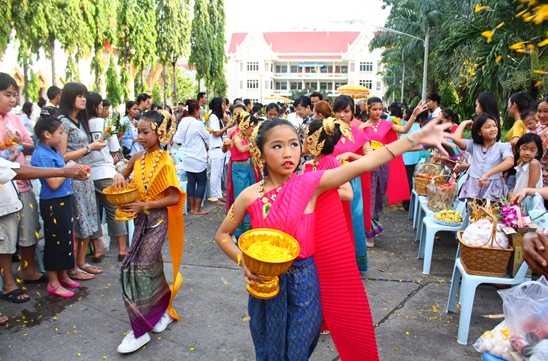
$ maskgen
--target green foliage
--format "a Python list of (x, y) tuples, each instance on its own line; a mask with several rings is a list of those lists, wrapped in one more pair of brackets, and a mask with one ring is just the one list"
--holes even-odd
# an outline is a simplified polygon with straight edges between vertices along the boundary
[(130, 100), (130, 90), (129, 86), (130, 78), (128, 70), (126, 67), (121, 67), (120, 73), (121, 93), (123, 101), (126, 102)]
[(27, 82), (25, 86), (24, 91), (32, 102), (35, 102), (39, 100), (39, 97), (40, 87), (38, 83), (38, 79), (37, 75), (33, 72), (31, 72), (29, 81)]
[(66, 81), (72, 81), (76, 82), (79, 81), (79, 73), (77, 63), (75, 60), (75, 57), (70, 54), (68, 56), (65, 73), (65, 77)]
[(207, 89), (212, 89), (215, 95), (218, 96), (225, 97), (227, 86), (224, 71), (224, 64), (226, 63), (225, 46), (225, 23), (224, 0), (211, 0), (208, 7), (208, 11), (210, 19), (211, 32), (212, 36), (211, 53), (209, 76), (206, 80)]
[(0, 3), (0, 58), (2, 57), (5, 50), (9, 41), (11, 35), (12, 27), (11, 23), (12, 21), (12, 6), (13, 0), (2, 0)]
[(108, 68), (106, 74), (106, 89), (107, 99), (113, 104), (113, 108), (121, 104), (123, 93), (122, 87), (121, 85), (113, 55), (111, 54), (109, 57), (109, 61)]
[(457, 105), (459, 101), (457, 92), (456, 91), (450, 82), (446, 81), (441, 84), (439, 90), (439, 94), (441, 97), (441, 105), (445, 110), (446, 108), (453, 109)]
[(116, 43), (120, 49), (121, 54), (120, 59), (120, 65), (126, 67), (130, 63), (137, 67), (142, 67), (154, 61), (154, 56), (156, 52), (156, 41), (157, 37), (156, 26), (156, 17), (154, 4), (154, 0), (125, 0), (119, 2), (117, 9), (117, 26)]
[(210, 17), (208, 13), (208, 1), (204, 0), (194, 0), (194, 16), (192, 22), (190, 42), (192, 43), (190, 48), (191, 52), (188, 62), (189, 66), (192, 66), (196, 68), (196, 78), (198, 85), (203, 78), (208, 85), (212, 83), (211, 78), (209, 73), (212, 56), (212, 50), (214, 47), (212, 29), (210, 22)]
[(196, 95), (198, 92), (196, 84), (188, 78), (184, 76), (181, 69), (177, 68), (176, 71), (176, 83), (177, 87), (176, 88), (175, 99), (174, 105), (178, 102), (184, 102), (189, 99), (195, 99)]
[(416, 107), (419, 103), (421, 99), (419, 96), (416, 96), (416, 97), (412, 99), (409, 105), (411, 107)]
[(160, 84), (157, 82), (155, 82), (152, 89), (152, 100), (154, 103), (158, 105), (163, 104), (162, 95), (160, 87)]

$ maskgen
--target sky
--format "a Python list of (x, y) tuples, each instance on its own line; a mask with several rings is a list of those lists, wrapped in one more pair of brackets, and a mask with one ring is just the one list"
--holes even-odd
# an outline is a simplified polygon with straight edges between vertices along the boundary
[[(321, 29), (324, 25), (334, 21), (349, 20), (360, 20), (374, 26), (383, 26), (389, 13), (389, 9), (382, 10), (383, 1), (377, 0), (333, 0), (329, 1), (323, 0), (225, 0), (226, 20), (226, 30), (228, 35), (236, 32), (263, 31), (273, 31), (288, 30), (297, 26)], [(334, 25), (328, 25), (331, 30)]]

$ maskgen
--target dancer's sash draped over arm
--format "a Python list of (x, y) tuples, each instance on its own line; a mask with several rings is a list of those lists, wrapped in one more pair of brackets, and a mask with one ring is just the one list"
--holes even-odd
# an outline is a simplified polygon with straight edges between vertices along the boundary
[[(149, 184), (146, 198), (144, 195), (144, 188), (141, 177), (141, 161), (135, 162), (134, 175), (133, 182), (138, 184), (141, 193), (139, 198), (144, 201), (151, 201), (160, 199), (167, 195), (170, 187), (176, 188), (179, 193), (179, 200), (178, 204), (168, 207), (168, 232), (170, 251), (174, 276), (173, 283), (170, 287), (171, 291), (171, 296), (168, 311), (169, 315), (174, 319), (179, 320), (179, 316), (172, 306), (173, 300), (183, 282), (182, 276), (179, 272), (181, 262), (184, 248), (184, 217), (183, 213), (186, 200), (186, 193), (179, 188), (177, 174), (172, 160), (167, 152), (163, 152)], [(150, 174), (154, 161), (154, 157), (145, 157), (145, 174)]]

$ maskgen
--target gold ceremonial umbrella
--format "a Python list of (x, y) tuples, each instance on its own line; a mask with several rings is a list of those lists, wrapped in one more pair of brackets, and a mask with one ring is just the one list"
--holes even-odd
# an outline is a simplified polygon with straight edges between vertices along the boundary
[(347, 84), (337, 88), (337, 92), (340, 94), (347, 95), (353, 98), (363, 98), (368, 96), (369, 94), (369, 89), (366, 87), (361, 85), (355, 84)]
[(275, 96), (272, 96), (264, 98), (264, 102), (266, 103), (275, 102), (282, 102), (288, 104), (294, 103), (292, 102), (294, 101), (286, 97), (274, 95)]

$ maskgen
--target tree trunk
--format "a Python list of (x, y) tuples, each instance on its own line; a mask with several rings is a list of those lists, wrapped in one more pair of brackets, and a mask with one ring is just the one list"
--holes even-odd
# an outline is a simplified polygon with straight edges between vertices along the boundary
[(176, 93), (176, 62), (175, 60), (172, 64), (172, 68), (173, 72), (172, 77), (173, 75), (172, 84), (172, 104), (175, 105), (175, 102), (178, 101)]
[(50, 34), (49, 37), (50, 53), (51, 57), (52, 75), (52, 86), (56, 85), (56, 72), (55, 67), (56, 69), (55, 56), (55, 38), (53, 34)]
[(163, 73), (163, 108), (166, 109), (167, 102), (166, 95), (166, 91), (167, 87), (166, 82), (166, 68), (167, 67), (163, 66), (162, 75)]
[(29, 101), (28, 88), (29, 79), (28, 76), (28, 59), (25, 58), (23, 61), (23, 69), (24, 85), (24, 89), (23, 89), (25, 101), (27, 102)]

